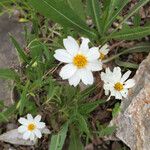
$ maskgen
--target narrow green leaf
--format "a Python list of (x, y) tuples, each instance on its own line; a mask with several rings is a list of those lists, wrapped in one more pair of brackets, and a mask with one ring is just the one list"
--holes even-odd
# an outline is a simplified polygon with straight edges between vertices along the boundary
[(11, 40), (17, 51), (20, 57), (24, 62), (28, 62), (28, 58), (24, 52), (24, 51), (20, 46), (13, 36), (10, 35)]
[(19, 75), (14, 71), (10, 69), (4, 69), (0, 68), (0, 78), (12, 80), (19, 81)]
[(86, 133), (88, 136), (90, 133), (87, 123), (86, 119), (80, 114), (77, 114), (77, 118), (79, 125), (80, 128), (82, 132)]
[(114, 133), (116, 129), (116, 127), (114, 126), (110, 126), (112, 127), (107, 127), (102, 129), (99, 134), (100, 137), (108, 136)]
[(83, 114), (87, 115), (92, 112), (92, 111), (96, 109), (96, 107), (97, 107), (101, 104), (105, 102), (106, 101), (100, 100), (93, 102), (89, 102), (85, 104), (81, 104), (83, 105), (79, 106), (79, 108), (78, 108), (80, 113)]
[(85, 21), (85, 14), (83, 5), (82, 0), (66, 0), (69, 5), (80, 18)]
[(21, 95), (21, 97), (17, 105), (17, 109), (19, 109), (19, 114), (22, 115), (23, 115), (24, 109), (25, 108), (27, 104), (27, 99), (28, 101), (27, 96), (28, 91), (29, 92), (28, 88), (29, 90), (29, 86), (30, 82), (28, 80), (25, 86)]
[(62, 1), (58, 1), (42, 0), (28, 0), (31, 5), (38, 11), (45, 16), (53, 20), (54, 21), (58, 22), (60, 24), (65, 27), (73, 28), (84, 34), (88, 35), (90, 37), (97, 37), (96, 33), (89, 28), (83, 20), (78, 17), (74, 11), (66, 4)]
[(68, 123), (66, 123), (62, 126), (62, 128), (59, 133), (58, 131), (58, 134), (54, 135), (52, 135), (50, 144), (49, 149), (50, 150), (62, 150), (66, 137), (68, 129)]
[(121, 110), (120, 107), (120, 103), (116, 103), (113, 109), (112, 114), (113, 118), (116, 117)]
[(79, 131), (77, 131), (73, 128), (72, 127), (70, 133), (71, 131), (70, 139), (69, 150), (84, 150), (84, 148), (79, 135), (78, 132)]
[(88, 0), (88, 4), (90, 13), (93, 20), (99, 33), (100, 35), (101, 33), (101, 24), (100, 20), (101, 22), (100, 17), (100, 4), (98, 0)]
[(140, 65), (128, 62), (120, 61), (118, 58), (117, 60), (116, 58), (115, 63), (119, 66), (127, 68), (138, 69), (138, 66)]
[(110, 39), (125, 40), (130, 40), (139, 39), (144, 37), (150, 35), (150, 26), (145, 26), (147, 27), (136, 27), (126, 30), (122, 30), (118, 32), (113, 33), (107, 38)]

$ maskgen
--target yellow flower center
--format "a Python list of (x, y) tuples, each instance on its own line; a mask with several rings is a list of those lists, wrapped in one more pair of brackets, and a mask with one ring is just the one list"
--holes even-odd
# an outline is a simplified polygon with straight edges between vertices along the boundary
[(84, 55), (80, 54), (78, 54), (74, 57), (73, 61), (74, 65), (75, 65), (79, 68), (84, 68), (87, 64), (88, 63), (87, 59)]
[(31, 131), (33, 131), (36, 127), (36, 125), (32, 123), (31, 122), (28, 126), (28, 130)]
[(105, 56), (104, 54), (100, 52), (100, 60), (102, 60), (106, 57)]
[(114, 87), (116, 89), (114, 90), (120, 91), (124, 89), (123, 84), (119, 82), (117, 82)]

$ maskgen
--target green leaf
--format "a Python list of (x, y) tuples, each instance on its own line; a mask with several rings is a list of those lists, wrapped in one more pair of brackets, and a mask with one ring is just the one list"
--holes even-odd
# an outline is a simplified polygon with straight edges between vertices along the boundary
[(112, 114), (113, 118), (116, 117), (121, 110), (120, 107), (120, 103), (116, 103), (113, 109)]
[(23, 91), (21, 95), (21, 97), (17, 105), (17, 109), (19, 109), (19, 114), (22, 115), (23, 115), (24, 111), (24, 109), (27, 105), (27, 99), (28, 101), (27, 96), (28, 91), (29, 93), (29, 89), (30, 81), (27, 81), (26, 85), (24, 87)]
[(24, 62), (28, 62), (28, 58), (24, 52), (24, 51), (20, 46), (13, 36), (10, 35), (11, 40), (17, 51), (20, 57)]
[(70, 133), (71, 131), (70, 139), (69, 150), (84, 150), (84, 148), (79, 135), (78, 132), (79, 131), (77, 131), (73, 128), (72, 127)]
[(99, 133), (100, 138), (101, 137), (108, 136), (114, 133), (116, 129), (116, 127), (115, 126), (111, 126), (111, 127), (102, 128), (102, 129)]
[(87, 115), (92, 112), (92, 111), (96, 109), (96, 107), (97, 107), (101, 104), (105, 102), (106, 101), (100, 100), (93, 102), (89, 102), (85, 104), (81, 104), (83, 105), (79, 106), (79, 108), (78, 108), (80, 113), (83, 114)]
[(76, 118), (77, 116), (77, 120), (79, 124), (79, 128), (80, 128), (82, 132), (86, 133), (88, 136), (90, 133), (87, 123), (86, 119), (80, 114), (77, 114)]
[(87, 1), (88, 3), (90, 14), (94, 22), (99, 33), (100, 35), (101, 33), (101, 24), (100, 20), (101, 22), (100, 18), (101, 20), (100, 15), (100, 4), (98, 0), (89, 0)]
[(96, 38), (97, 37), (96, 33), (89, 28), (83, 20), (78, 17), (74, 11), (66, 4), (62, 1), (58, 1), (42, 0), (28, 0), (31, 5), (38, 11), (45, 16), (60, 24), (65, 27), (73, 28), (84, 34), (90, 36), (88, 37), (92, 37)]
[(57, 133), (59, 134), (53, 135), (52, 135), (50, 144), (49, 149), (50, 150), (62, 150), (66, 137), (68, 129), (68, 123), (65, 123), (62, 127), (62, 129)]
[(18, 74), (14, 71), (10, 69), (4, 69), (0, 68), (0, 78), (12, 80), (19, 81), (19, 79), (20, 79)]
[(85, 14), (83, 5), (82, 0), (66, 0), (69, 5), (80, 18), (85, 21)]
[(125, 30), (127, 29), (122, 30), (118, 32), (113, 33), (107, 38), (110, 39), (125, 40), (130, 40), (139, 39), (144, 37), (150, 35), (150, 26), (145, 26), (147, 27), (136, 27), (129, 29)]
[(119, 66), (127, 68), (138, 69), (139, 65), (137, 64), (132, 63), (128, 62), (120, 61), (118, 58), (117, 60), (116, 58), (115, 63)]

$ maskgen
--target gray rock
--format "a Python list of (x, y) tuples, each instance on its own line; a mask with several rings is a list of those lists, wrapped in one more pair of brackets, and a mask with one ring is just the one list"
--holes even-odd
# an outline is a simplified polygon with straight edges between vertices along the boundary
[[(11, 33), (17, 40), (22, 46), (23, 48), (24, 43), (23, 28), (24, 24), (20, 23), (18, 23), (16, 19), (13, 17), (10, 18), (7, 14), (4, 14), (4, 15), (0, 17), (0, 68), (8, 68), (16, 66), (20, 65), (19, 64), (19, 62), (18, 58), (17, 53), (11, 42), (9, 37), (9, 33)], [(12, 85), (10, 82), (2, 80), (0, 80), (0, 100), (4, 100), (6, 105), (11, 105), (12, 101), (11, 99), (12, 91)]]
[(36, 141), (24, 140), (22, 137), (23, 135), (19, 133), (18, 134), (18, 129), (13, 129), (15, 130), (11, 130), (1, 135), (0, 136), (0, 141), (1, 141), (17, 145), (25, 145), (26, 146), (35, 145), (37, 140)]
[(149, 150), (150, 148), (150, 65), (149, 67), (150, 59), (150, 53), (149, 56), (143, 61), (138, 69), (134, 78), (136, 82), (136, 86), (132, 89), (129, 92), (129, 94), (128, 99), (124, 99), (122, 102), (121, 107), (122, 112), (113, 120), (113, 124), (117, 125), (117, 131), (116, 136), (129, 146), (132, 150)]

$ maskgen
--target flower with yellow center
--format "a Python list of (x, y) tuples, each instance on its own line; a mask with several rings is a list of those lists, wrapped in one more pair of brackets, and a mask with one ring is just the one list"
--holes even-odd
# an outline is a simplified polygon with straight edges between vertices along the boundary
[(109, 46), (106, 44), (100, 48), (99, 51), (100, 55), (99, 53), (99, 58), (101, 61), (104, 60), (106, 55), (108, 54), (109, 50)]
[(37, 139), (35, 138), (40, 138), (42, 137), (42, 133), (41, 133), (42, 131), (45, 127), (45, 123), (40, 121), (41, 120), (41, 116), (39, 115), (37, 115), (34, 119), (31, 114), (27, 114), (27, 119), (21, 117), (18, 121), (22, 124), (19, 128), (18, 126), (18, 132), (22, 134), (23, 134), (23, 139), (28, 140), (28, 139), (33, 140)]
[(99, 49), (100, 48), (96, 47), (89, 48), (88, 43), (90, 42), (89, 39), (85, 38), (81, 38), (82, 40), (81, 44), (79, 45), (77, 41), (70, 36), (67, 37), (67, 38), (63, 40), (63, 42), (65, 49), (57, 49), (55, 52), (54, 56), (57, 60), (61, 62), (65, 63), (67, 64), (63, 67), (62, 68), (59, 74), (61, 77), (61, 78), (65, 80), (68, 79), (70, 85), (77, 86), (81, 80), (85, 85), (93, 84), (94, 80), (92, 72), (94, 71), (98, 71), (102, 69), (102, 64), (100, 60), (99, 62)]
[(127, 80), (131, 73), (131, 71), (127, 71), (123, 76), (121, 73), (121, 69), (119, 67), (115, 67), (111, 72), (109, 68), (106, 68), (106, 72), (104, 73), (103, 71), (101, 74), (101, 79), (102, 79), (104, 83), (104, 88), (106, 96), (107, 94), (108, 96), (110, 92), (110, 96), (115, 96), (116, 99), (122, 99), (123, 97), (126, 98), (128, 94), (128, 89), (133, 87), (135, 84), (134, 80), (132, 79)]

